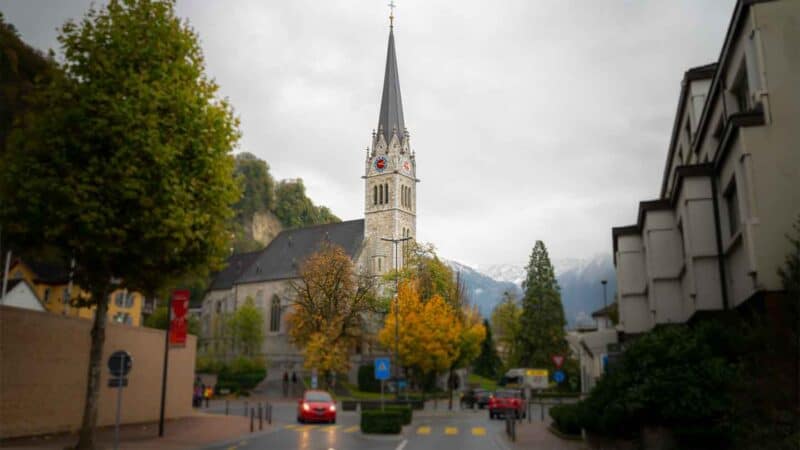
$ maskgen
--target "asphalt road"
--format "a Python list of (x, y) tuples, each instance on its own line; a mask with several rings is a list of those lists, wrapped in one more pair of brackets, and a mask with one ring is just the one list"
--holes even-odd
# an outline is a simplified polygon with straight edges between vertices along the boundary
[[(504, 421), (489, 420), (487, 411), (457, 411), (449, 412), (443, 409), (435, 410), (415, 411), (412, 424), (405, 427), (400, 436), (365, 435), (360, 432), (358, 424), (359, 418), (358, 413), (339, 411), (336, 425), (320, 425), (298, 424), (296, 420), (296, 406), (287, 402), (273, 405), (273, 425), (272, 430), (245, 436), (241, 439), (207, 448), (207, 450), (253, 450), (257, 449), (294, 450), (441, 450), (449, 449), (466, 450), (506, 450), (510, 448), (504, 436)], [(213, 406), (210, 412), (224, 412), (224, 408)], [(239, 413), (243, 413), (243, 406), (238, 406)]]

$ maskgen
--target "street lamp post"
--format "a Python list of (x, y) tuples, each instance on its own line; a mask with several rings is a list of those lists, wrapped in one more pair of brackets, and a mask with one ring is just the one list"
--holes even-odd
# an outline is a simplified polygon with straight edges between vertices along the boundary
[(395, 266), (394, 264), (395, 274), (395, 343), (394, 360), (393, 364), (394, 368), (395, 390), (396, 397), (399, 399), (399, 385), (398, 381), (399, 377), (399, 259), (398, 244), (412, 239), (410, 236), (398, 239), (386, 238), (381, 238), (381, 240), (388, 242), (392, 242), (394, 246)]
[(605, 280), (601, 280), (601, 283), (603, 287), (604, 304), (604, 308), (607, 307), (607, 296), (606, 292), (607, 280), (603, 279)]

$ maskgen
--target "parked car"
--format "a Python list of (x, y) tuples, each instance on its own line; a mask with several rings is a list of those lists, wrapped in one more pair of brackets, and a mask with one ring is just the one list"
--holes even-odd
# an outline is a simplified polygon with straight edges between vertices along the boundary
[(490, 419), (502, 417), (509, 413), (514, 415), (515, 418), (525, 418), (527, 414), (527, 403), (523, 396), (522, 391), (518, 390), (504, 389), (506, 390), (497, 390), (490, 398), (488, 402), (489, 415)]
[(476, 405), (480, 410), (486, 407), (489, 401), (491, 394), (488, 390), (480, 388), (476, 388), (474, 389), (470, 389), (466, 391), (461, 399), (462, 407), (465, 408), (474, 408)]
[(313, 422), (336, 423), (336, 407), (335, 402), (330, 394), (326, 391), (314, 390), (307, 390), (299, 401), (298, 406), (297, 419), (299, 423)]

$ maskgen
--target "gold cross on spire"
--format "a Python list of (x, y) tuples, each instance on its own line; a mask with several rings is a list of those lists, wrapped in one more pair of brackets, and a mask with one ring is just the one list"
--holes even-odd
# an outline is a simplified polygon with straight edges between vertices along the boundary
[(387, 4), (390, 8), (390, 17), (389, 15), (390, 23), (390, 27), (393, 27), (394, 13), (394, 9), (396, 6), (394, 2), (394, 0), (389, 0), (391, 1)]

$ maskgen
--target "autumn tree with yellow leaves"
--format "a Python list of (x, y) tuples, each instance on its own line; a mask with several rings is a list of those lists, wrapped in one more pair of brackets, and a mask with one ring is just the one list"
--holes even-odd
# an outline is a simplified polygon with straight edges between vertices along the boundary
[(378, 310), (374, 290), (374, 279), (366, 274), (357, 273), (354, 263), (341, 246), (325, 244), (301, 265), (299, 281), (289, 283), (295, 294), (293, 307), (288, 316), (290, 339), (305, 351), (304, 365), (306, 369), (315, 368), (325, 374), (345, 372), (349, 367), (349, 356), (359, 341), (364, 338), (368, 317)]

